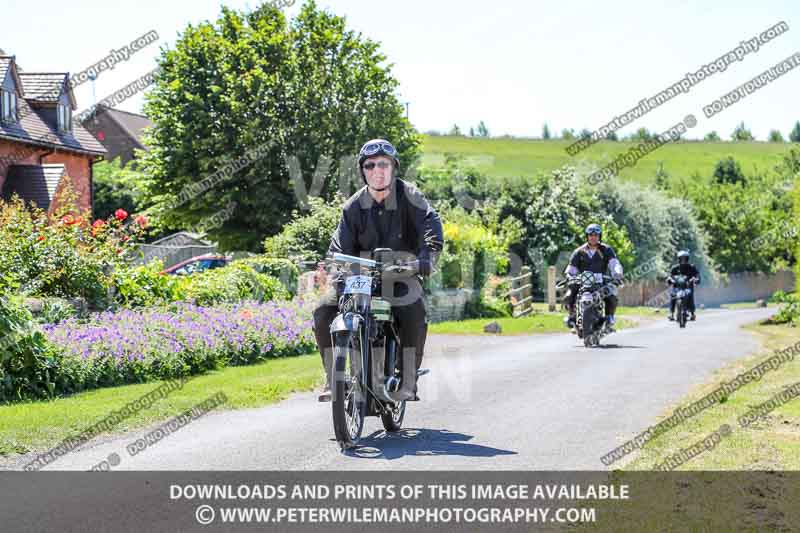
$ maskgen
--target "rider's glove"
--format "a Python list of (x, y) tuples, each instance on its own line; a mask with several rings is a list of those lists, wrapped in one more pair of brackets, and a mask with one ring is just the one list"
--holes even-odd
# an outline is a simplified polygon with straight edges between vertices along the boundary
[(419, 261), (419, 274), (426, 277), (430, 275), (432, 271), (432, 266), (430, 260), (421, 258)]

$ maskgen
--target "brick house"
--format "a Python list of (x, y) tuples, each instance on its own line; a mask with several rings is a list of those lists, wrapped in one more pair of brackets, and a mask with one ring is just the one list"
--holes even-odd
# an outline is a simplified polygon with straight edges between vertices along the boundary
[(135, 158), (134, 149), (146, 150), (142, 137), (145, 128), (152, 126), (152, 123), (146, 116), (109, 107), (99, 104), (94, 111), (82, 124), (88, 131), (94, 135), (107, 150), (106, 159), (110, 161), (119, 157), (123, 166)]
[(58, 208), (58, 196), (68, 179), (77, 194), (77, 207), (80, 211), (91, 210), (93, 198), (92, 183), (92, 165), (105, 156), (106, 150), (82, 125), (72, 120), (72, 112), (77, 108), (68, 73), (45, 73), (23, 72), (16, 65), (15, 57), (0, 55), (0, 195), (7, 201), (15, 193), (27, 202), (34, 203), (51, 214)]

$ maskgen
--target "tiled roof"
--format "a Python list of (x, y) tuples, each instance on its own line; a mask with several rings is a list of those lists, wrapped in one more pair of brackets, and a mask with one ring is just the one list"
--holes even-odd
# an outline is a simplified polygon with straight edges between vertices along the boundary
[(4, 80), (7, 73), (10, 67), (12, 59), (9, 57), (0, 55), (0, 84)]
[(57, 102), (64, 89), (64, 85), (67, 79), (67, 73), (30, 73), (20, 72), (19, 77), (22, 82), (25, 99), (40, 102)]
[(71, 132), (60, 132), (57, 128), (57, 111), (56, 107), (33, 109), (25, 99), (19, 99), (19, 122), (14, 124), (0, 124), (0, 138), (24, 142), (41, 146), (66, 149), (84, 153), (102, 155), (106, 153), (105, 148), (80, 124), (73, 120)]
[(152, 122), (145, 116), (104, 106), (98, 106), (96, 113), (105, 113), (111, 118), (144, 148), (144, 143), (142, 140), (143, 130), (148, 127), (152, 126)]
[(48, 210), (58, 188), (59, 184), (65, 173), (65, 168), (63, 164), (47, 164), (43, 165), (12, 165), (9, 169), (3, 189), (3, 198), (8, 201), (14, 192), (27, 202), (35, 202), (41, 209)]

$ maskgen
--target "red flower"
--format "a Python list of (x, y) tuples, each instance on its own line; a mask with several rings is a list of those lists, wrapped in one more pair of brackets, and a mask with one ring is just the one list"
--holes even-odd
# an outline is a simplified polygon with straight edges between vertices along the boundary
[(97, 219), (92, 225), (92, 231), (91, 229), (92, 236), (96, 236), (97, 232), (102, 229), (102, 228), (105, 224), (105, 222), (101, 219)]
[(141, 215), (139, 215), (135, 217), (135, 221), (140, 227), (145, 228), (147, 224), (147, 220), (145, 216)]
[(82, 216), (79, 216), (75, 218), (74, 223), (78, 225), (79, 225), (83, 224), (84, 220)]
[(68, 214), (63, 217), (62, 217), (61, 221), (62, 223), (67, 225), (71, 225), (75, 223), (75, 221), (72, 215)]
[(130, 237), (127, 235), (125, 235), (121, 237), (122, 242), (126, 242), (128, 241)]
[(128, 213), (124, 210), (120, 208), (116, 210), (114, 214), (115, 218), (119, 221), (123, 221), (128, 217)]
[(45, 236), (44, 235), (40, 235), (37, 237), (37, 241), (41, 241), (45, 240)]

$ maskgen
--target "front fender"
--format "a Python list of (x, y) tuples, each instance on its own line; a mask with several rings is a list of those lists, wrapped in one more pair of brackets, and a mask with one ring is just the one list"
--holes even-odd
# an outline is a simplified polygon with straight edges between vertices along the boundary
[(338, 314), (331, 323), (330, 330), (331, 334), (338, 332), (344, 331), (357, 332), (363, 320), (361, 316), (355, 313), (349, 312), (351, 313)]

